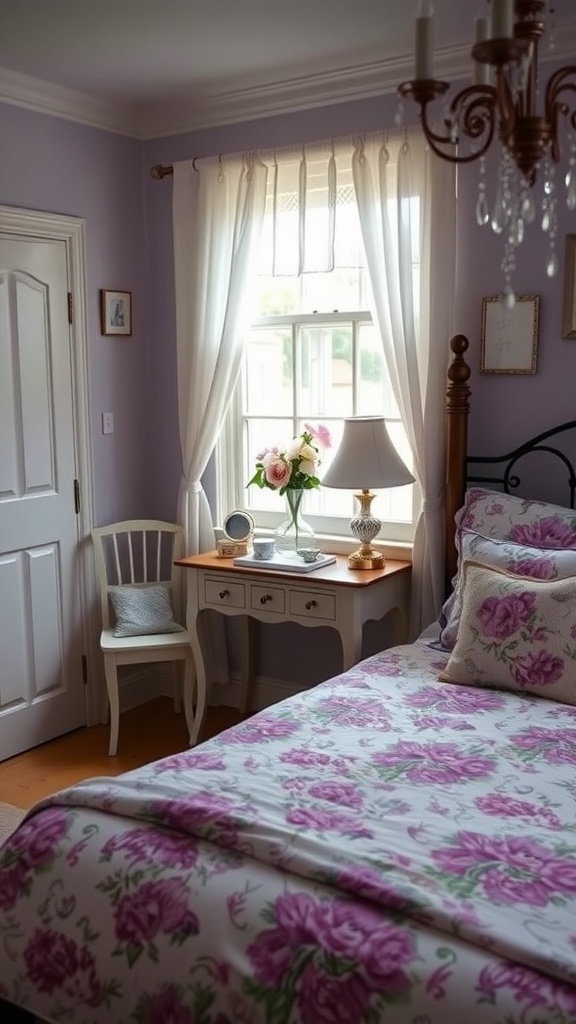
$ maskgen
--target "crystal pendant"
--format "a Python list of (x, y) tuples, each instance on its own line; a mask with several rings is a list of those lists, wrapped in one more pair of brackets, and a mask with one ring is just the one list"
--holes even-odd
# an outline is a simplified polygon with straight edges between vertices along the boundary
[(553, 277), (557, 274), (559, 267), (559, 261), (558, 256), (555, 250), (552, 250), (549, 255), (546, 265), (546, 270), (548, 277)]
[(487, 199), (484, 191), (481, 191), (478, 197), (476, 208), (476, 222), (481, 226), (487, 224), (490, 218)]
[(576, 209), (576, 174), (574, 168), (571, 167), (567, 173), (565, 181), (566, 183), (567, 194), (566, 198), (568, 209), (572, 211)]
[(317, 547), (315, 534), (312, 528), (303, 517), (301, 511), (301, 505), (305, 489), (287, 489), (284, 494), (286, 502), (287, 519), (276, 529), (274, 537), (276, 550), (281, 556), (298, 558), (298, 551), (306, 549), (313, 549)]
[(506, 310), (510, 310), (514, 308), (516, 301), (514, 290), (510, 284), (506, 284), (501, 294), (499, 299), (501, 307)]

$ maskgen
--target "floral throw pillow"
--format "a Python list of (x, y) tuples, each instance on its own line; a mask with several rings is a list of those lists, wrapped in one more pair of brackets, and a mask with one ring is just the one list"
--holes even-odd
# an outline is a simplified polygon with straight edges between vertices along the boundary
[[(503, 569), (518, 576), (533, 578), (550, 579), (565, 578), (569, 576), (576, 576), (576, 549), (560, 549), (532, 547), (482, 536), (470, 530), (462, 530), (460, 540), (461, 561), (472, 560)], [(444, 617), (441, 624), (440, 643), (443, 649), (452, 650), (456, 641), (462, 608), (461, 569), (456, 577), (456, 581), (452, 593), (444, 605)]]
[(542, 548), (576, 548), (576, 510), (540, 501), (530, 500), (484, 488), (470, 488), (466, 493), (463, 507), (456, 513), (456, 548), (460, 552), (460, 538), (463, 530), (471, 530), (484, 536)]
[(563, 703), (576, 705), (576, 578), (554, 579), (531, 579), (514, 575), (497, 568), (466, 560), (462, 570), (462, 610), (457, 639), (446, 668), (439, 676), (442, 681), (467, 685), (492, 687), (535, 694)]

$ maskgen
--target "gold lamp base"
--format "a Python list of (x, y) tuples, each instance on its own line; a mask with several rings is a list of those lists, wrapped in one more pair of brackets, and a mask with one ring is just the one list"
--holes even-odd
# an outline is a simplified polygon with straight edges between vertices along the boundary
[(358, 550), (350, 554), (348, 558), (348, 565), (350, 569), (359, 570), (382, 569), (385, 564), (385, 556), (380, 552), (366, 545), (362, 545)]

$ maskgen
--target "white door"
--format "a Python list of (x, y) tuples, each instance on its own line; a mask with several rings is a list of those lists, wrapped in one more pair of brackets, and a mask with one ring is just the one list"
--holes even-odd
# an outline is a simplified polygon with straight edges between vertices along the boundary
[(76, 478), (73, 401), (73, 382), (68, 305), (68, 274), (66, 242), (62, 240), (19, 237), (0, 229), (0, 761), (86, 723), (82, 654), (82, 628), (79, 561), (79, 527), (75, 496)]

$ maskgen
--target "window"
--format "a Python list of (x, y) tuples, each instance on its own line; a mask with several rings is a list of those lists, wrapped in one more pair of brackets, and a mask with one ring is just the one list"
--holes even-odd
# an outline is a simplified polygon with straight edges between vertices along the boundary
[[(372, 321), (369, 278), (363, 266), (363, 249), (350, 164), (338, 163), (337, 182), (327, 153), (305, 162), (305, 194), (302, 190), (303, 164), (301, 153), (269, 172), (269, 194), (262, 239), (260, 269), (252, 295), (253, 323), (247, 334), (241, 377), (232, 400), (219, 447), (218, 472), (221, 514), (236, 506), (250, 510), (260, 528), (275, 528), (284, 516), (284, 504), (275, 491), (246, 486), (253, 475), (257, 452), (278, 442), (286, 442), (303, 430), (305, 422), (323, 423), (331, 432), (333, 444), (320, 471), (321, 478), (338, 446), (342, 434), (343, 418), (356, 415), (384, 415), (391, 435), (402, 457), (411, 468), (411, 454), (387, 371), (381, 341)], [(351, 492), (322, 487), (307, 492), (305, 516), (318, 534), (350, 536), (349, 521), (359, 505)], [(384, 523), (380, 536), (393, 541), (411, 541), (417, 511), (414, 485), (379, 492), (372, 509)], [(413, 273), (416, 278), (420, 269), (415, 263)]]

